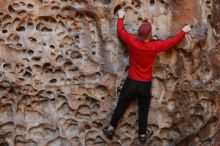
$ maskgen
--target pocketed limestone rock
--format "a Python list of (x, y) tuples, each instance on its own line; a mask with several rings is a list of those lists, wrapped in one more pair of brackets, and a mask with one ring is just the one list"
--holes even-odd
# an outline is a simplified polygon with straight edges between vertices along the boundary
[[(193, 145), (214, 146), (220, 145), (219, 117), (220, 103), (219, 97), (220, 81), (219, 77), (220, 73), (220, 41), (220, 13), (220, 0), (94, 0), (1, 0), (0, 5), (0, 146), (52, 146), (56, 145), (75, 146), (183, 146)], [(124, 21), (124, 28), (131, 34), (136, 36), (138, 27), (143, 22), (151, 22), (153, 30), (152, 37), (156, 40), (168, 39), (173, 36), (186, 24), (193, 24), (193, 30), (175, 47), (165, 52), (158, 54), (155, 60), (153, 71), (152, 98), (148, 120), (149, 125), (154, 131), (153, 136), (142, 145), (137, 138), (138, 124), (138, 111), (136, 99), (128, 108), (117, 128), (116, 135), (112, 141), (108, 139), (103, 135), (101, 130), (109, 121), (118, 99), (120, 90), (127, 75), (128, 65), (128, 53), (125, 46), (118, 39), (116, 29), (117, 11), (121, 8), (127, 11)]]

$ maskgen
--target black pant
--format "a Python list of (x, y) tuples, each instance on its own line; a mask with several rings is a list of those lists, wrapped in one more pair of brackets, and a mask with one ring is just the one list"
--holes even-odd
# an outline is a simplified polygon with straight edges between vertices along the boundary
[(147, 120), (148, 114), (151, 98), (151, 81), (145, 82), (141, 81), (137, 81), (127, 78), (124, 83), (124, 84), (120, 93), (119, 99), (117, 103), (117, 105), (112, 116), (110, 123), (113, 127), (116, 127), (118, 123), (118, 122), (124, 113), (129, 104), (134, 98), (138, 97), (138, 118), (139, 118), (138, 122), (139, 126), (139, 130), (138, 133), (140, 134), (144, 133), (147, 127)]

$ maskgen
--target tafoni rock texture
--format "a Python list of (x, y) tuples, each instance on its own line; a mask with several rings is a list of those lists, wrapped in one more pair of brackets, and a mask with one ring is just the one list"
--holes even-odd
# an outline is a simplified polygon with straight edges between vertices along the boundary
[[(220, 141), (220, 57), (220, 0), (0, 0), (0, 146), (7, 146), (220, 146)], [(155, 134), (142, 145), (137, 138), (137, 107), (136, 100), (130, 105), (120, 122), (113, 140), (109, 140), (103, 135), (101, 130), (109, 121), (117, 102), (119, 92), (122, 84), (127, 75), (128, 63), (128, 55), (125, 47), (119, 40), (116, 33), (116, 23), (117, 17), (116, 13), (119, 8), (125, 9), (127, 13), (124, 22), (126, 31), (136, 36), (138, 26), (145, 21), (151, 22), (153, 26), (153, 39), (166, 39), (176, 34), (186, 24), (193, 24), (193, 29), (178, 46), (158, 55), (154, 65), (152, 94), (153, 98), (150, 109), (149, 124)]]

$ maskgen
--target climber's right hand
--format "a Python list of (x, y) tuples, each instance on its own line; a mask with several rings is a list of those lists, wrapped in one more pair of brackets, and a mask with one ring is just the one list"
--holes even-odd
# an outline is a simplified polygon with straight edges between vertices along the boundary
[(183, 31), (186, 33), (190, 32), (192, 29), (192, 25), (187, 25), (183, 27), (182, 30)]
[(123, 18), (126, 13), (124, 10), (120, 9), (119, 11), (118, 9), (118, 16), (119, 18)]

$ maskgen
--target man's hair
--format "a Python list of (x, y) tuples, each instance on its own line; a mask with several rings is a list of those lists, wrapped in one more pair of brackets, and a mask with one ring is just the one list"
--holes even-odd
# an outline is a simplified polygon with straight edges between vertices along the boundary
[(142, 41), (143, 41), (147, 40), (150, 34), (151, 34), (152, 28), (151, 24), (147, 22), (145, 22), (141, 24), (138, 29), (138, 33), (137, 40)]

